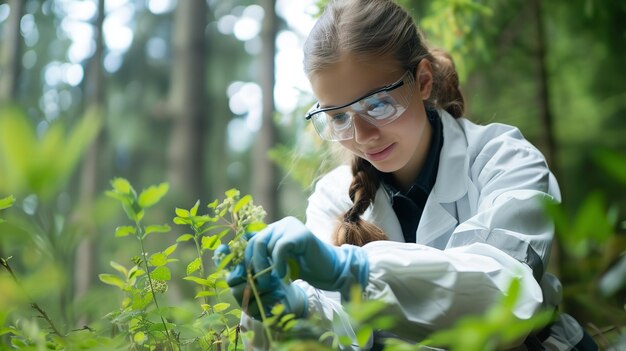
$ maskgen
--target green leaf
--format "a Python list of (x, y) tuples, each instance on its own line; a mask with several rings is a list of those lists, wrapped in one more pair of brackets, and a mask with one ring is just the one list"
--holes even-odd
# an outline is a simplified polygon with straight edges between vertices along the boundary
[(179, 208), (175, 208), (175, 212), (178, 217), (184, 218), (188, 218), (190, 217), (190, 213), (188, 210)]
[(194, 236), (191, 234), (183, 234), (177, 238), (176, 242), (185, 242), (190, 240), (193, 239)]
[(171, 272), (167, 266), (159, 266), (150, 273), (150, 275), (154, 280), (167, 281), (171, 280)]
[(134, 192), (134, 191), (130, 183), (126, 179), (117, 177), (119, 178), (114, 178), (111, 182), (114, 191), (120, 194), (130, 194)]
[(146, 273), (145, 272), (145, 271), (141, 269), (138, 266), (134, 266), (129, 270), (128, 275), (128, 279), (131, 280), (129, 279), (137, 278)]
[(350, 345), (352, 344), (352, 340), (349, 336), (345, 335), (340, 335), (338, 339), (339, 339), (339, 343), (342, 345), (346, 345), (344, 346)]
[(200, 285), (212, 287), (213, 284), (207, 280), (193, 276), (187, 276), (182, 278), (185, 280), (192, 281)]
[(140, 345), (144, 345), (143, 344), (147, 339), (146, 335), (142, 332), (136, 332), (138, 333), (134, 334), (133, 339), (134, 342)]
[(273, 306), (270, 313), (274, 316), (280, 316), (285, 310), (285, 306), (282, 304), (277, 304)]
[(215, 200), (211, 203), (206, 206), (210, 209), (214, 209), (219, 205), (219, 201), (217, 199)]
[(211, 221), (212, 222), (216, 221), (207, 215), (202, 215), (204, 216), (194, 216), (190, 217), (191, 221), (198, 227), (201, 227), (206, 223)]
[(233, 208), (233, 213), (237, 213), (238, 211), (246, 205), (252, 200), (252, 196), (250, 195), (246, 195), (240, 199), (235, 205)]
[(232, 252), (223, 257), (216, 268), (217, 273), (218, 272), (222, 270), (229, 265), (233, 258), (234, 258), (234, 254)]
[(295, 314), (291, 313), (287, 313), (289, 314), (286, 314), (280, 318), (280, 324), (283, 325), (294, 319), (295, 319)]
[(357, 342), (361, 349), (363, 349), (372, 334), (373, 331), (370, 325), (362, 325), (357, 332), (356, 339), (357, 337)]
[(138, 199), (138, 203), (141, 208), (147, 208), (151, 207), (160, 201), (163, 196), (168, 192), (169, 188), (169, 184), (165, 182), (155, 186), (151, 186), (141, 192)]
[(214, 282), (214, 287), (218, 289), (228, 289), (230, 288), (228, 284), (225, 280), (221, 279)]
[(116, 192), (107, 190), (105, 193), (106, 196), (110, 197), (122, 202), (131, 200), (128, 195), (120, 194)]
[(126, 283), (120, 278), (114, 275), (110, 274), (99, 274), (99, 278), (103, 283), (119, 287), (120, 289), (124, 289), (126, 287)]
[(202, 237), (202, 249), (205, 250), (209, 250), (213, 251), (217, 249), (217, 247), (222, 243), (217, 235), (213, 235), (215, 236), (211, 236), (207, 237), (207, 236)]
[(188, 264), (186, 270), (186, 275), (190, 275), (195, 272), (199, 270), (201, 266), (202, 262), (200, 258), (198, 257)]
[(265, 223), (261, 222), (253, 222), (246, 226), (245, 231), (249, 233), (255, 233), (267, 227), (267, 226)]
[(296, 260), (292, 258), (288, 258), (287, 260), (288, 268), (288, 275), (291, 280), (295, 280), (299, 278), (300, 272), (299, 264)]
[(626, 184), (626, 157), (623, 155), (615, 151), (606, 149), (601, 151), (596, 152), (594, 156), (597, 163), (611, 176), (615, 179), (619, 181), (623, 184)]
[(213, 291), (209, 290), (204, 290), (206, 291), (201, 291), (196, 294), (194, 298), (200, 298), (210, 296), (214, 296), (217, 294)]
[(152, 254), (149, 260), (150, 265), (157, 267), (163, 266), (167, 264), (167, 255), (162, 252)]
[(197, 200), (197, 201), (190, 211), (189, 211), (191, 216), (195, 216), (197, 215), (197, 211), (199, 207), (200, 203), (200, 200)]
[(222, 312), (230, 307), (230, 304), (228, 303), (218, 303), (213, 306), (213, 311), (216, 313)]
[(173, 244), (164, 250), (163, 253), (167, 256), (171, 255), (176, 249), (178, 244)]
[(136, 232), (136, 228), (132, 226), (120, 226), (116, 228), (115, 232), (115, 236), (118, 237), (124, 237), (129, 235), (130, 234), (135, 234)]
[(240, 195), (240, 191), (239, 190), (235, 188), (231, 188), (225, 192), (226, 197), (229, 199), (237, 197)]
[(13, 195), (9, 195), (9, 196), (4, 198), (0, 198), (0, 210), (2, 210), (10, 207), (13, 206), (14, 202), (15, 202), (15, 198)]
[(128, 271), (125, 267), (118, 263), (113, 261), (110, 261), (110, 266), (119, 272), (125, 277), (127, 277), (129, 272)]
[(137, 209), (135, 204), (132, 202), (127, 200), (123, 200), (125, 201), (122, 201), (122, 206), (128, 218), (134, 222), (140, 222), (142, 219), (144, 215), (144, 211), (141, 209)]
[(191, 223), (192, 222), (188, 219), (180, 217), (175, 217), (173, 220), (174, 223), (180, 225), (190, 225)]
[(170, 231), (171, 229), (169, 225), (163, 224), (165, 225), (151, 225), (147, 227), (146, 228), (145, 235), (149, 235), (148, 234), (157, 232), (161, 233), (165, 233)]

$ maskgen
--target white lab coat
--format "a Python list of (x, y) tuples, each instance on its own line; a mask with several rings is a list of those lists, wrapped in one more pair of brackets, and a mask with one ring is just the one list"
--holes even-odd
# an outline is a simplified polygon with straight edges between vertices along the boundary
[[(522, 136), (518, 129), (502, 124), (479, 126), (465, 119), (455, 119), (443, 110), (439, 110), (443, 125), (443, 143), (436, 182), (428, 198), (416, 233), (417, 243), (405, 244), (400, 225), (387, 194), (381, 187), (378, 191), (373, 205), (365, 213), (363, 218), (380, 226), (391, 240), (373, 242), (364, 246), (369, 262), (369, 280), (364, 293), (365, 298), (385, 301), (389, 306), (385, 311), (399, 321), (390, 332), (402, 338), (417, 341), (435, 331), (450, 327), (463, 315), (483, 313), (504, 294), (513, 278), (521, 279), (522, 292), (513, 312), (518, 318), (529, 318), (542, 307), (551, 309), (560, 302), (560, 284), (551, 274), (542, 274), (547, 266), (553, 234), (553, 224), (544, 214), (541, 202), (547, 199), (560, 200), (559, 188), (541, 153)], [(306, 212), (306, 225), (318, 238), (329, 243), (339, 217), (352, 205), (347, 192), (352, 179), (349, 166), (341, 166), (322, 177), (317, 183)], [(308, 313), (319, 317), (339, 335), (345, 334), (355, 338), (347, 316), (342, 308), (338, 293), (322, 292), (301, 281), (296, 281), (308, 294)], [(568, 350), (582, 338), (582, 328), (570, 317), (564, 314), (552, 329), (557, 331), (543, 343), (552, 350)], [(244, 326), (253, 327), (252, 322), (244, 319)], [(263, 349), (262, 343), (255, 342), (258, 349)], [(535, 277), (543, 277), (540, 284)]]

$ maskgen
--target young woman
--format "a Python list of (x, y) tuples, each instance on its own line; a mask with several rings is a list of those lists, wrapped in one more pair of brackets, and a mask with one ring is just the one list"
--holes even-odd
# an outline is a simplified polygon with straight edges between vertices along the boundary
[[(554, 228), (544, 215), (542, 204), (545, 199), (560, 200), (559, 188), (541, 153), (522, 137), (518, 129), (500, 124), (479, 126), (462, 117), (464, 105), (451, 57), (427, 48), (411, 17), (392, 0), (335, 0), (328, 5), (305, 44), (305, 69), (318, 102), (306, 115), (323, 139), (339, 143), (353, 154), (352, 166), (341, 166), (320, 178), (309, 200), (305, 225), (294, 218), (286, 218), (251, 237), (246, 250), (246, 264), (256, 273), (271, 267), (271, 273), (259, 275), (257, 283), (266, 310), (279, 301), (301, 318), (319, 318), (330, 331), (355, 338), (355, 333), (341, 304), (348, 299), (352, 285), (360, 285), (364, 298), (384, 301), (390, 306), (384, 311), (397, 319), (394, 328), (374, 333), (367, 348), (377, 349), (387, 336), (417, 342), (434, 331), (449, 328), (462, 317), (482, 313), (501, 298), (514, 278), (521, 279), (522, 291), (513, 312), (520, 319), (528, 319), (541, 309), (555, 310), (560, 301), (561, 286), (554, 276), (543, 272), (547, 266)], [(556, 312), (552, 325), (520, 342), (520, 347), (535, 350), (596, 349), (574, 318)], [(267, 348), (258, 325), (259, 310), (252, 298), (243, 325), (256, 330), (255, 349)], [(227, 279), (235, 296), (242, 302), (245, 288), (244, 269), (236, 269)], [(288, 258), (300, 264), (299, 280), (289, 285), (283, 284)]]

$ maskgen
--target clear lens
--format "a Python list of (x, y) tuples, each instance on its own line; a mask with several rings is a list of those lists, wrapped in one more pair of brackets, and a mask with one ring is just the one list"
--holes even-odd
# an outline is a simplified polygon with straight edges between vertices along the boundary
[[(315, 128), (319, 135), (325, 140), (334, 141), (348, 140), (354, 137), (354, 133), (353, 118), (357, 115), (374, 126), (381, 127), (392, 122), (402, 115), (410, 103), (411, 96), (414, 89), (414, 82), (413, 75), (407, 71), (401, 80), (404, 84), (397, 89), (386, 91), (382, 91), (364, 98), (343, 109), (330, 110), (314, 114), (311, 118)], [(314, 106), (310, 111), (314, 111), (317, 106)]]

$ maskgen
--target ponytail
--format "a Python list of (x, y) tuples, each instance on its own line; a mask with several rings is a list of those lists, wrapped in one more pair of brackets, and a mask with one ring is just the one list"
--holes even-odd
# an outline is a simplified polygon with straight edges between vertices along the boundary
[(465, 106), (464, 98), (459, 87), (459, 79), (452, 57), (444, 51), (439, 49), (432, 49), (430, 53), (432, 57), (431, 62), (433, 69), (433, 87), (430, 98), (426, 102), (432, 107), (436, 107), (444, 109), (451, 115), (456, 118), (463, 117)]
[(372, 241), (383, 240), (388, 239), (383, 230), (374, 224), (363, 220), (361, 217), (365, 211), (373, 202), (380, 183), (375, 168), (367, 161), (359, 157), (355, 156), (352, 162), (352, 166), (353, 180), (349, 189), (349, 195), (354, 205), (340, 218), (340, 223), (335, 233), (334, 240), (335, 245), (349, 244), (358, 246), (362, 246)]

